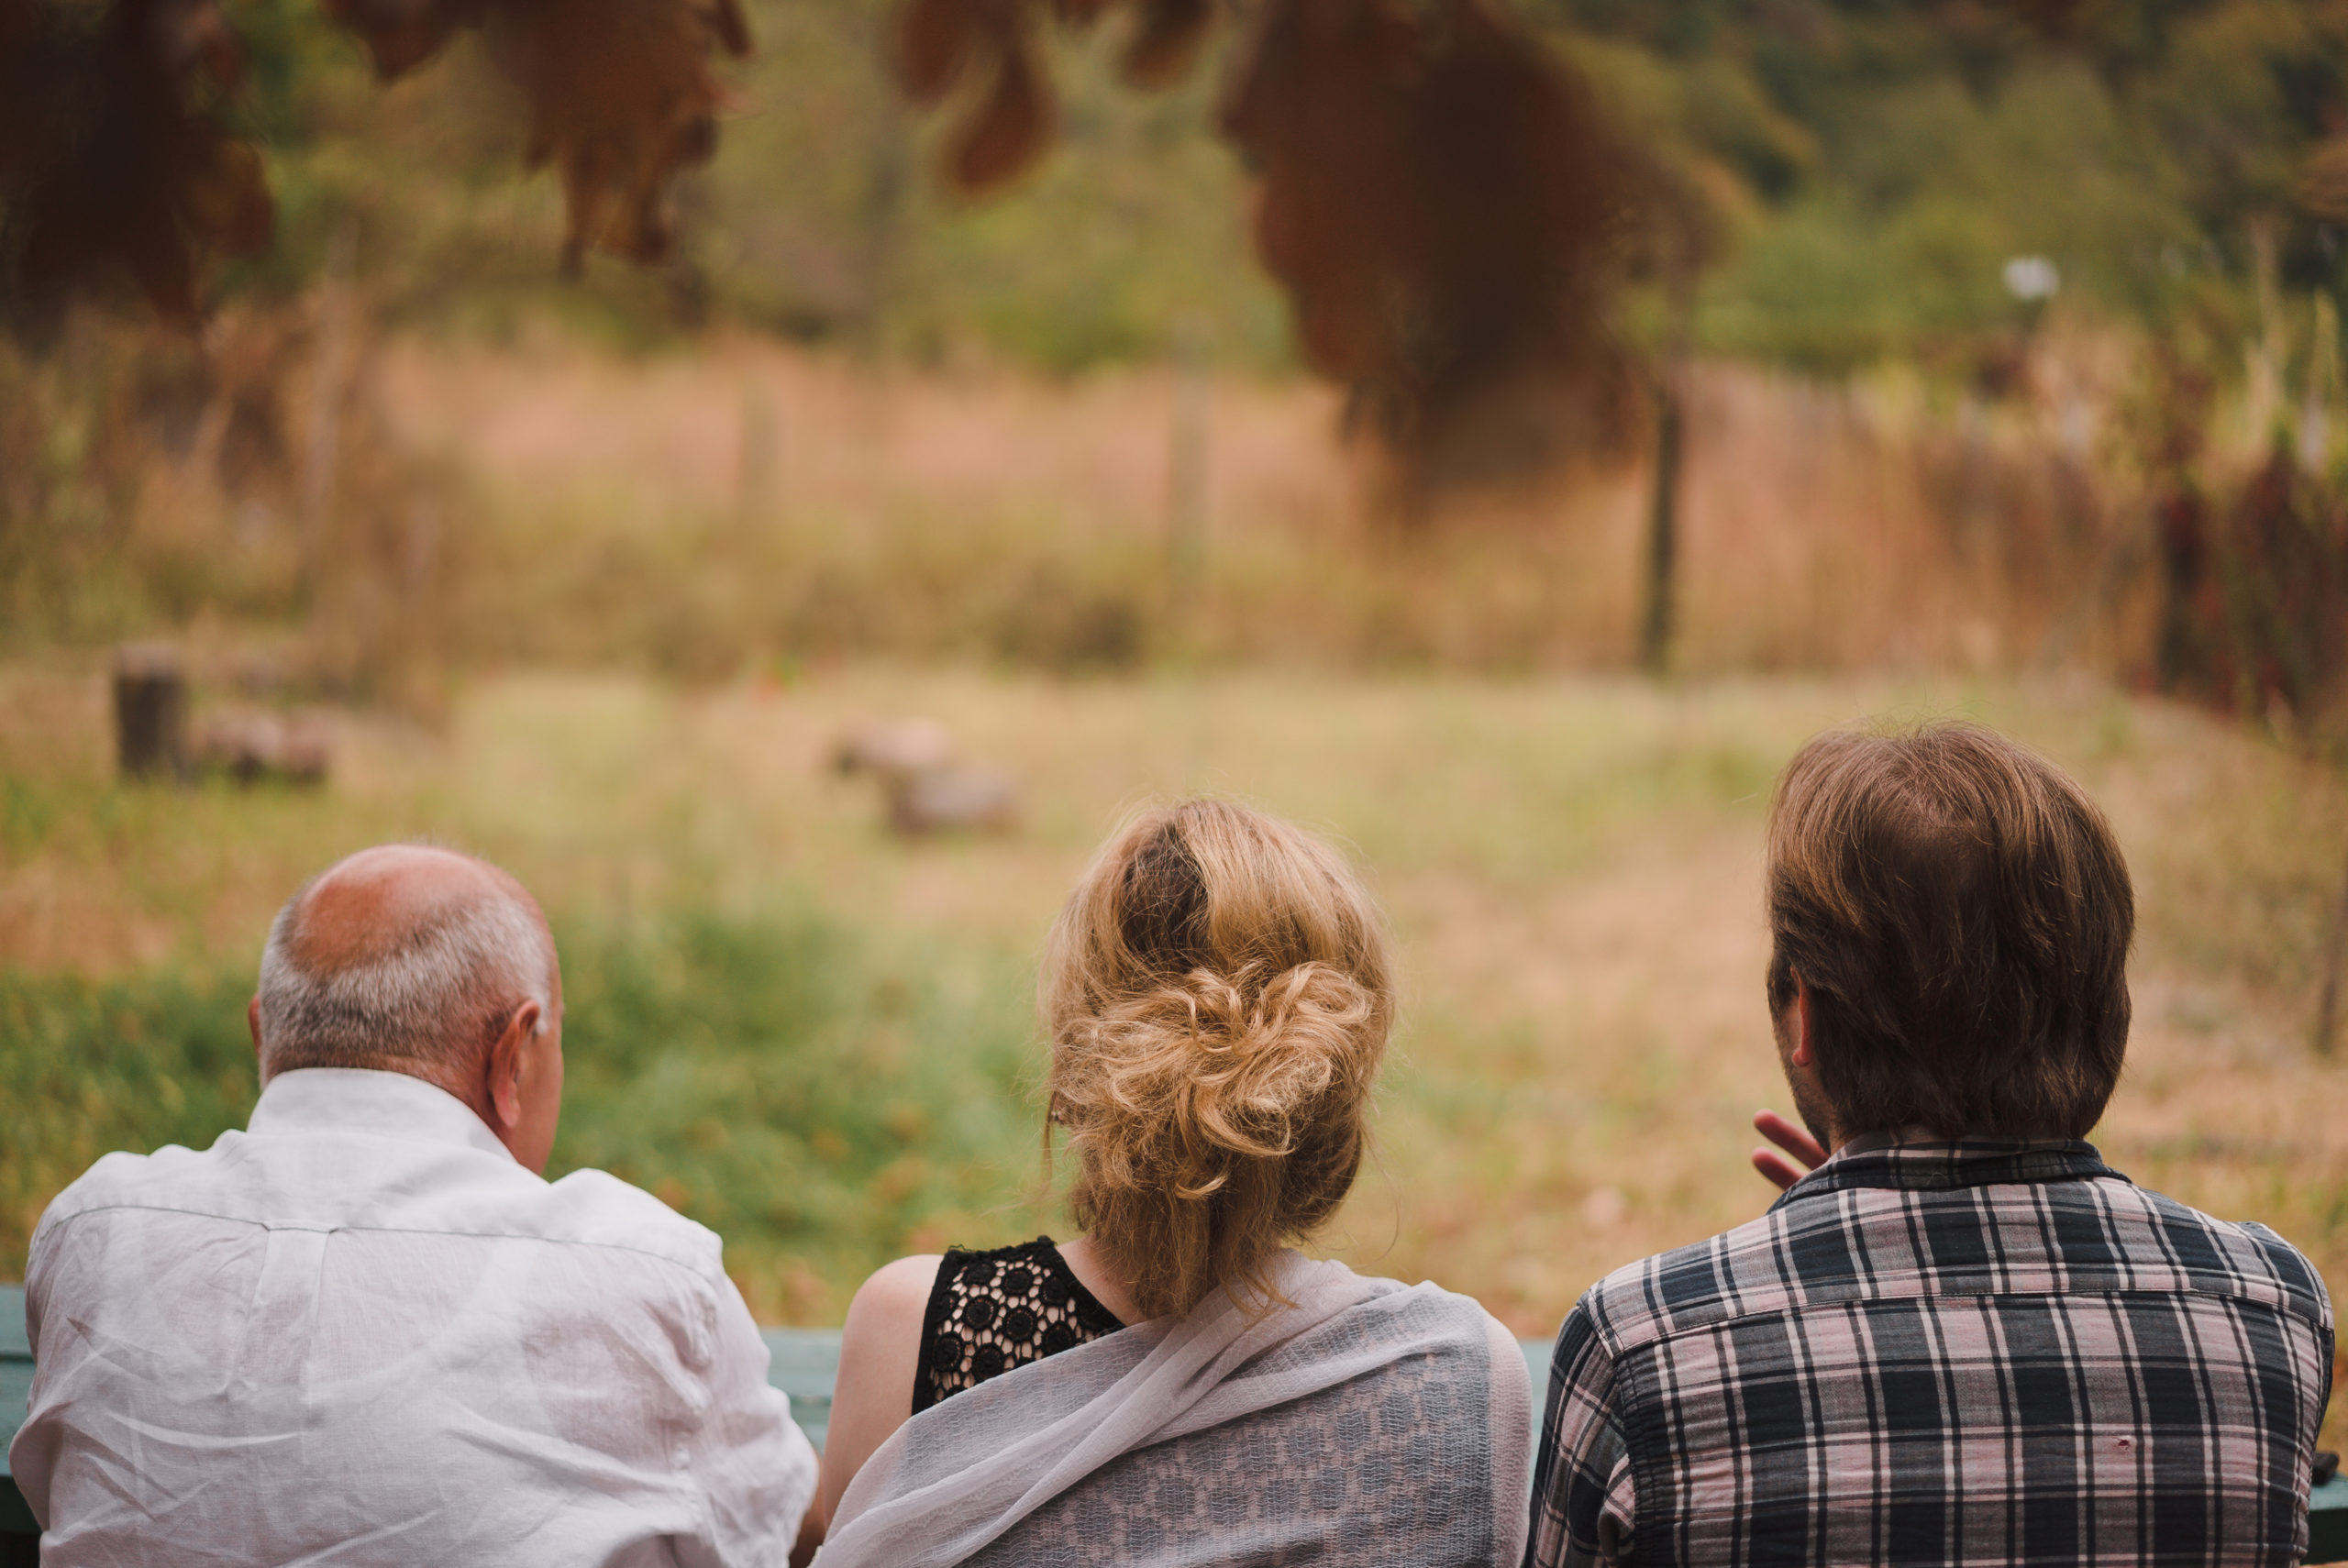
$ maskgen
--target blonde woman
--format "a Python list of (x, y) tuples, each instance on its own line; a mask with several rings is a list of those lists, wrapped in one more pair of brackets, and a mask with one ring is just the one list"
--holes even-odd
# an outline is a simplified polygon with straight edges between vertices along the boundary
[(1379, 911), (1339, 856), (1296, 827), (1241, 806), (1202, 799), (1143, 813), (1114, 834), (1069, 898), (1052, 934), (1039, 991), (1050, 1039), (1048, 1115), (1075, 1168), (1068, 1203), (1077, 1239), (899, 1260), (872, 1275), (851, 1304), (820, 1490), (831, 1533), (824, 1564), (1390, 1562), (1420, 1565), (1515, 1563), (1522, 1552), (1530, 1421), (1528, 1375), (1515, 1343), (1472, 1299), (1363, 1276), (1292, 1251), (1333, 1217), (1361, 1168), (1368, 1102), (1393, 1016), (1389, 955)]

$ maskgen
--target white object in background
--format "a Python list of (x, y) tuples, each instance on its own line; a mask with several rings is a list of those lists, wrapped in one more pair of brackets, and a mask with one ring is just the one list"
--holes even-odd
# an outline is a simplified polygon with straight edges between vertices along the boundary
[(2027, 302), (2043, 301), (2059, 293), (2061, 280), (2058, 268), (2051, 259), (2038, 254), (2013, 257), (2004, 263), (2001, 275), (2006, 288), (2015, 298)]

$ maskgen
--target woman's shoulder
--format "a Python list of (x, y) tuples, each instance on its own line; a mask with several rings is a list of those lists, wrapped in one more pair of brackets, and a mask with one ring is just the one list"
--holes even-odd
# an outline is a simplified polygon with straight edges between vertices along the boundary
[(914, 1254), (892, 1261), (869, 1276), (851, 1301), (847, 1316), (848, 1328), (881, 1331), (903, 1328), (917, 1335), (925, 1328), (925, 1317), (942, 1287), (1005, 1279), (1024, 1290), (1033, 1278), (1047, 1295), (1059, 1296), (1054, 1286), (1068, 1274), (1055, 1242), (1047, 1235), (1029, 1241), (985, 1250), (951, 1247), (943, 1254)]
[(874, 1272), (860, 1286), (849, 1305), (843, 1331), (827, 1444), (824, 1452), (819, 1503), (827, 1518), (860, 1466), (907, 1418), (913, 1404), (923, 1316), (942, 1257), (928, 1253), (901, 1258)]
[(858, 1290), (849, 1306), (847, 1320), (852, 1326), (859, 1321), (893, 1320), (909, 1315), (916, 1330), (945, 1257), (939, 1254), (917, 1254), (899, 1258), (876, 1270)]

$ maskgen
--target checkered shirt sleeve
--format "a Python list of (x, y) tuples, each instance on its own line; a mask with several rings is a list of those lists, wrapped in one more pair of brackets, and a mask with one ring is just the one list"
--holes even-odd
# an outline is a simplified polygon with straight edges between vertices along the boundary
[(1615, 1371), (1586, 1310), (1579, 1304), (1563, 1325), (1553, 1358), (1535, 1475), (1548, 1480), (1534, 1493), (1525, 1562), (1532, 1568), (1581, 1568), (1621, 1562), (1630, 1549), (1635, 1498), (1627, 1446), (1612, 1410)]

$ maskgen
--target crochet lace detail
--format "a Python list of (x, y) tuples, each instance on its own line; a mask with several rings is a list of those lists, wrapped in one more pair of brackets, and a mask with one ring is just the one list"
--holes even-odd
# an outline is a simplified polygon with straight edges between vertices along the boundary
[(1007, 1371), (1115, 1332), (1124, 1326), (1077, 1279), (1048, 1236), (1032, 1242), (988, 1251), (948, 1250), (940, 1266), (925, 1313), (913, 1408), (916, 1412)]

